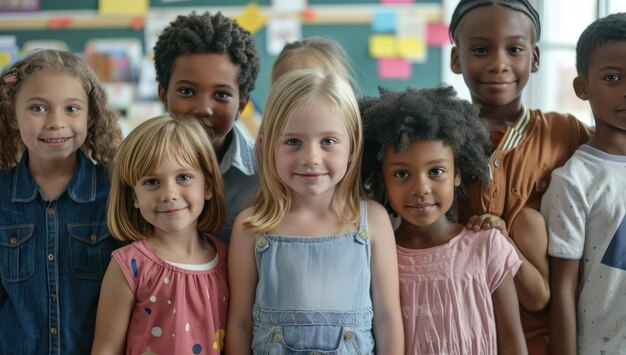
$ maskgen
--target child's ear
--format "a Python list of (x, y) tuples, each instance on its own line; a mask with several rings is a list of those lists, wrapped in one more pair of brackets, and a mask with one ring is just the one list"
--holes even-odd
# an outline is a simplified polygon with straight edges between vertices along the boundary
[(245, 110), (245, 108), (249, 101), (249, 96), (247, 96), (245, 97), (240, 99), (239, 104), (237, 117), (239, 117), (241, 113)]
[(459, 187), (461, 184), (461, 173), (459, 169), (456, 169), (454, 180), (454, 185), (455, 187)]
[(531, 66), (531, 73), (534, 73), (538, 71), (540, 67), (540, 54), (539, 47), (535, 45), (533, 51), (532, 61)]
[(452, 71), (456, 74), (460, 74), (462, 73), (461, 68), (458, 50), (458, 46), (453, 46), (451, 52), (451, 62), (450, 66)]
[(205, 200), (211, 200), (213, 196), (213, 186), (212, 182), (208, 181), (207, 180), (206, 185)]
[(168, 111), (167, 98), (167, 91), (160, 85), (162, 84), (158, 84), (158, 95), (159, 99), (162, 103), (164, 105), (165, 111)]
[(136, 194), (133, 191), (133, 205), (135, 208), (139, 208), (139, 206)]
[(573, 79), (573, 87), (576, 94), (580, 99), (584, 100), (588, 100), (589, 98), (587, 87), (587, 82), (583, 76), (580, 75)]

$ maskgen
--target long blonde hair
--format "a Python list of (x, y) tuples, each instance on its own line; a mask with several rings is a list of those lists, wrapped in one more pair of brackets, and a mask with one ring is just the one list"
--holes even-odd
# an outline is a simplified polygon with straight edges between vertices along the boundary
[(362, 126), (357, 101), (351, 86), (343, 76), (334, 74), (326, 74), (316, 70), (305, 69), (291, 71), (282, 75), (272, 87), (260, 127), (259, 138), (255, 147), (260, 177), (259, 188), (253, 201), (253, 213), (243, 224), (255, 232), (269, 231), (277, 226), (290, 209), (292, 196), (291, 190), (279, 177), (276, 166), (276, 150), (285, 126), (295, 112), (311, 105), (325, 104), (335, 109), (345, 124), (350, 142), (350, 152), (352, 159), (344, 177), (337, 185), (333, 204), (334, 211), (342, 222), (352, 224), (358, 223), (360, 212), (360, 200), (363, 195), (360, 182), (360, 170), (363, 140)]
[(137, 126), (122, 143), (118, 152), (114, 166), (108, 203), (107, 222), (112, 235), (118, 240), (140, 240), (152, 235), (154, 227), (145, 220), (138, 209), (134, 207), (134, 187), (140, 178), (149, 174), (159, 167), (166, 158), (175, 157), (178, 161), (187, 163), (197, 170), (202, 172), (208, 189), (212, 189), (212, 198), (204, 203), (204, 207), (198, 219), (198, 230), (213, 232), (220, 230), (224, 224), (225, 214), (225, 202), (221, 174), (214, 150), (206, 128), (198, 119), (192, 117), (174, 118), (167, 116), (160, 116), (148, 120)]
[(85, 141), (81, 147), (86, 154), (110, 171), (115, 153), (122, 139), (121, 129), (117, 124), (118, 113), (108, 104), (106, 93), (92, 68), (82, 59), (68, 52), (55, 50), (41, 50), (32, 53), (25, 58), (17, 62), (2, 73), (3, 77), (13, 71), (15, 80), (10, 82), (0, 82), (0, 169), (10, 168), (18, 163), (25, 148), (18, 129), (14, 128), (15, 114), (14, 100), (23, 83), (33, 74), (39, 72), (55, 72), (68, 74), (77, 78), (81, 83), (89, 102), (88, 113), (90, 124)]

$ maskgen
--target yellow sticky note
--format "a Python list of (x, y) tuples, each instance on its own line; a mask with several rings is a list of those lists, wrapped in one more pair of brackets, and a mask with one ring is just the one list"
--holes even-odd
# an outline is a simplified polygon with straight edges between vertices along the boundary
[(375, 58), (386, 58), (395, 57), (398, 55), (396, 39), (395, 35), (374, 35), (370, 37), (369, 43), (369, 47), (370, 55)]
[(105, 15), (145, 15), (148, 9), (149, 5), (149, 0), (99, 0), (99, 13)]
[(11, 63), (11, 53), (7, 51), (0, 51), (0, 68), (4, 68), (8, 67)]
[(253, 34), (254, 34), (264, 27), (267, 21), (267, 17), (263, 15), (260, 7), (257, 3), (253, 2), (245, 6), (242, 13), (235, 18), (239, 25)]
[(399, 56), (416, 61), (420, 61), (425, 59), (425, 44), (423, 39), (419, 38), (410, 37), (398, 38)]

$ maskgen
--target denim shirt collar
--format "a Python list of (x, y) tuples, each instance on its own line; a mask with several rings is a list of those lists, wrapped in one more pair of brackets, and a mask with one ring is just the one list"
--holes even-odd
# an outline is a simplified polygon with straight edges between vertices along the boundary
[[(96, 178), (97, 174), (94, 163), (79, 149), (76, 155), (78, 165), (75, 173), (66, 188), (69, 197), (74, 201), (78, 203), (84, 203), (93, 202), (96, 197)], [(28, 151), (25, 151), (15, 171), (13, 182), (13, 189), (12, 202), (20, 202), (27, 203), (33, 201), (36, 197), (39, 191), (39, 187), (28, 169)]]
[(220, 169), (223, 176), (231, 167), (233, 167), (239, 170), (244, 174), (250, 176), (255, 174), (254, 164), (255, 166), (254, 145), (240, 128), (235, 124), (232, 129), (233, 137), (229, 146), (220, 163)]

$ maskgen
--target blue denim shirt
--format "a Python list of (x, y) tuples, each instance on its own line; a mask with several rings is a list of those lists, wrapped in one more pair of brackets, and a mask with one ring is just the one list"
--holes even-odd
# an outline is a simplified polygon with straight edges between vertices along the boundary
[(106, 226), (106, 206), (110, 185), (107, 173), (103, 167), (95, 165), (80, 149), (77, 153), (78, 168), (65, 190), (55, 201), (48, 201), (40, 191), (28, 168), (28, 156), (26, 152), (17, 166), (0, 172), (0, 354), (90, 354), (94, 333), (97, 305), (101, 282), (110, 259), (111, 251), (120, 244), (111, 237)]

